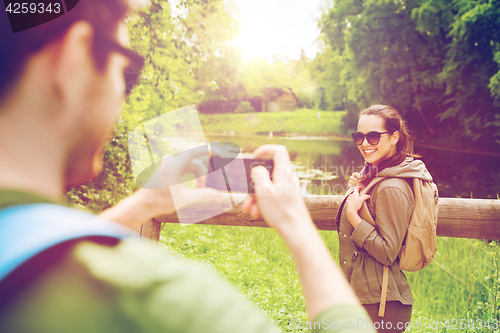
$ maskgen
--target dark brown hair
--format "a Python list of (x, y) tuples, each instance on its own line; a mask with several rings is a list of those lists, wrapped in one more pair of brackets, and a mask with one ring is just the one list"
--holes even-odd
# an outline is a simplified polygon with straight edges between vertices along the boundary
[(396, 153), (388, 159), (381, 162), (376, 168), (372, 168), (369, 163), (365, 168), (362, 177), (364, 180), (366, 177), (370, 178), (374, 177), (379, 172), (385, 168), (397, 165), (404, 161), (408, 156), (415, 157), (420, 157), (420, 155), (413, 153), (413, 143), (411, 139), (409, 130), (405, 122), (397, 110), (391, 106), (383, 105), (373, 105), (360, 113), (359, 118), (366, 115), (370, 115), (377, 116), (383, 119), (385, 129), (391, 136), (395, 131), (399, 132), (399, 139), (396, 145)]
[[(119, 24), (125, 17), (130, 8), (126, 0), (80, 0), (74, 8), (65, 14), (51, 21), (36, 27), (16, 33), (12, 33), (6, 13), (1, 13), (0, 18), (0, 105), (8, 90), (19, 78), (25, 66), (28, 57), (51, 42), (62, 37), (69, 27), (76, 22), (81, 20), (89, 22), (94, 27), (95, 33), (116, 40), (115, 34)], [(93, 53), (97, 69), (103, 71), (106, 67), (110, 50), (99, 48), (94, 45)]]

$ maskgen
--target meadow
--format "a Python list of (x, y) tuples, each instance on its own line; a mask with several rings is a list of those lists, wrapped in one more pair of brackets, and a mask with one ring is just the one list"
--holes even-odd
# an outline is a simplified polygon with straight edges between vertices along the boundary
[[(276, 132), (295, 134), (314, 135), (340, 135), (344, 133), (341, 128), (342, 124), (342, 118), (346, 113), (346, 111), (321, 111), (309, 109), (299, 109), (295, 111), (263, 112), (232, 114), (200, 114), (200, 120), (205, 133), (222, 133), (231, 131), (237, 134), (250, 134), (267, 133), (271, 131)], [(321, 118), (317, 120), (317, 112), (320, 112)]]
[[(295, 329), (290, 321), (303, 322), (308, 321), (303, 296), (293, 262), (282, 240), (274, 230), (267, 228), (235, 227), (194, 225), (183, 226), (172, 224), (164, 224), (159, 243), (182, 256), (204, 262), (230, 281), (249, 299), (256, 303), (285, 332), (301, 332), (306, 330)], [(499, 274), (500, 248), (498, 243), (478, 240), (439, 237), (438, 242), (438, 251), (433, 262), (427, 267), (419, 272), (405, 273), (411, 287), (415, 301), (413, 308), (412, 325), (406, 332), (498, 332), (499, 309), (500, 305)], [(329, 231), (320, 231), (334, 258), (338, 261), (338, 243), (337, 232)], [(489, 328), (485, 328), (486, 322)]]

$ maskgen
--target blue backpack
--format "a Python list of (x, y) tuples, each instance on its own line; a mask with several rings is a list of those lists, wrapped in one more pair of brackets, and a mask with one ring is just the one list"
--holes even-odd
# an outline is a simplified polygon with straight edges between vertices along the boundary
[(115, 223), (97, 219), (94, 215), (59, 205), (51, 204), (27, 204), (13, 206), (0, 210), (0, 282), (21, 265), (38, 254), (61, 243), (86, 237), (101, 236), (116, 239), (121, 239), (134, 235), (133, 231)]

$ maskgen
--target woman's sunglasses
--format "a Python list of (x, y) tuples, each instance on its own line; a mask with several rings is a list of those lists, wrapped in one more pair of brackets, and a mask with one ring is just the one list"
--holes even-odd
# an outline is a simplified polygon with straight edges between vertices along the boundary
[(120, 53), (126, 57), (130, 59), (129, 65), (125, 68), (124, 73), (125, 91), (125, 95), (128, 95), (138, 82), (141, 73), (145, 62), (145, 58), (139, 54), (121, 45), (115, 41), (96, 33), (95, 38), (96, 47), (101, 48), (106, 48)]
[(359, 146), (363, 144), (365, 137), (370, 145), (376, 145), (380, 142), (381, 134), (385, 134), (390, 132), (379, 132), (373, 131), (366, 134), (366, 135), (360, 132), (352, 133), (352, 137), (354, 142)]

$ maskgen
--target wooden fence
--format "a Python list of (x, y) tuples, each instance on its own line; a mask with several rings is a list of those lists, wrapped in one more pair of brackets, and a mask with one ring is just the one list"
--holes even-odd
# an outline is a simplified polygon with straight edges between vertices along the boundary
[[(450, 237), (500, 240), (500, 200), (477, 199), (440, 198), (437, 231), (437, 236)], [(317, 228), (321, 230), (335, 230), (335, 218), (343, 197), (339, 195), (324, 196), (316, 195), (308, 195), (304, 197), (306, 205)], [(240, 203), (224, 213), (196, 224), (256, 227), (268, 227), (262, 219), (252, 220), (249, 215), (242, 212)], [(142, 237), (158, 240), (162, 223), (180, 223), (176, 213), (171, 215), (158, 216), (143, 225), (140, 231)], [(197, 217), (204, 211), (218, 207), (222, 203), (210, 202), (191, 206), (183, 208), (183, 216)], [(234, 202), (241, 202), (247, 194), (231, 194)]]

